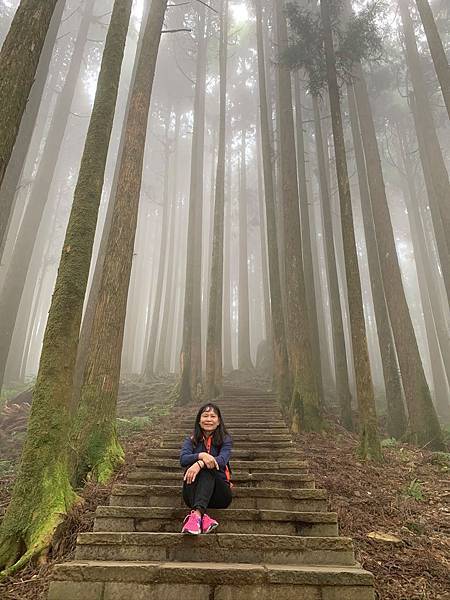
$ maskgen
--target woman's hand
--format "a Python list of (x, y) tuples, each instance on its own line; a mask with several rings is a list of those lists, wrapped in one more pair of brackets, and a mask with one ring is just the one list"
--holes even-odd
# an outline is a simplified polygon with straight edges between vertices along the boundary
[(194, 482), (198, 474), (201, 470), (201, 468), (198, 462), (196, 462), (185, 472), (184, 479), (187, 483), (188, 484), (190, 484)]
[(199, 455), (199, 460), (202, 460), (205, 464), (205, 466), (209, 469), (215, 469), (219, 470), (219, 467), (217, 462), (215, 458), (211, 455), (205, 452), (201, 452)]

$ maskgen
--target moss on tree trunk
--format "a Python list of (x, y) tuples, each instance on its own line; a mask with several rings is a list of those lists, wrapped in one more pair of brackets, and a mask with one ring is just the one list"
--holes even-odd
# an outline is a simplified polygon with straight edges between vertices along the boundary
[(132, 4), (131, 0), (115, 2), (105, 47), (97, 93), (82, 160), (76, 189), (45, 333), (37, 380), (34, 389), (30, 423), (20, 466), (10, 505), (0, 528), (0, 566), (5, 566), (21, 558), (14, 568), (49, 546), (54, 530), (77, 498), (70, 485), (70, 478), (67, 441), (70, 428), (70, 405), (81, 317), (88, 276), (109, 143), (112, 127), (122, 62)]
[(89, 473), (99, 481), (106, 481), (122, 459), (123, 453), (117, 438), (115, 423), (124, 328), (137, 222), (148, 117), (155, 70), (167, 0), (153, 0), (151, 6), (140, 53), (127, 121), (122, 161), (120, 167), (117, 191), (98, 299), (93, 322), (87, 361), (78, 409), (72, 435), (76, 464), (74, 478), (78, 482)]

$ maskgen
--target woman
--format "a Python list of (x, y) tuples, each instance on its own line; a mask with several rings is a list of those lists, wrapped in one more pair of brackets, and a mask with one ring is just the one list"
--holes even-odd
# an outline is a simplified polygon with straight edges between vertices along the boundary
[(232, 441), (222, 419), (220, 409), (214, 404), (208, 403), (200, 408), (196, 417), (193, 435), (187, 438), (182, 447), (180, 455), (180, 462), (182, 467), (187, 468), (184, 475), (183, 496), (185, 502), (192, 510), (186, 517), (183, 524), (182, 533), (196, 535), (203, 533), (208, 533), (217, 528), (218, 522), (210, 517), (205, 511), (209, 508), (227, 508), (232, 500), (229, 463), (232, 447)]

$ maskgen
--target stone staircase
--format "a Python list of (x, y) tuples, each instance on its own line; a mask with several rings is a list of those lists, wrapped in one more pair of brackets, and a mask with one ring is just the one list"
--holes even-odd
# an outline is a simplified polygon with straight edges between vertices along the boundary
[(278, 597), (288, 600), (374, 600), (373, 577), (355, 562), (352, 540), (338, 535), (337, 515), (327, 511), (327, 493), (316, 488), (305, 461), (293, 444), (273, 394), (228, 387), (220, 404), (225, 422), (233, 437), (234, 449), (232, 460), (234, 497), (231, 507), (224, 511), (208, 511), (221, 523), (216, 533), (193, 537), (180, 535), (181, 522), (187, 512), (181, 497), (181, 473), (178, 456), (183, 437), (191, 431), (195, 413), (194, 406), (186, 411), (186, 415), (166, 436), (162, 447), (152, 448), (137, 463), (137, 470), (129, 475), (127, 484), (115, 485), (109, 506), (98, 507), (93, 532), (80, 535), (74, 561), (56, 566), (48, 600), (179, 600), (186, 597), (195, 600), (267, 600)]

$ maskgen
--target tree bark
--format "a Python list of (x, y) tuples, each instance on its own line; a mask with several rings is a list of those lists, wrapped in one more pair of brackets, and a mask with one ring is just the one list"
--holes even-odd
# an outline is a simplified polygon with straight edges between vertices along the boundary
[(338, 184), (341, 209), (341, 219), (350, 314), (351, 334), (353, 346), (353, 357), (355, 369), (360, 428), (360, 446), (359, 451), (362, 457), (380, 460), (382, 456), (381, 446), (378, 435), (377, 420), (365, 325), (362, 295), (353, 220), (350, 187), (348, 173), (338, 85), (330, 15), (330, 0), (321, 0), (320, 4), (324, 38), (329, 96), (330, 102)]
[(70, 405), (72, 381), (84, 298), (87, 282), (109, 143), (112, 127), (123, 55), (131, 11), (132, 0), (116, 0), (107, 37), (96, 98), (82, 161), (47, 324), (37, 379), (33, 391), (32, 411), (19, 471), (10, 504), (0, 528), (0, 565), (4, 566), (15, 562), (21, 556), (16, 566), (40, 552), (49, 545), (53, 532), (76, 498), (70, 484), (67, 441), (70, 428)]
[(388, 309), (395, 341), (407, 406), (408, 406), (410, 435), (414, 443), (427, 444), (432, 448), (443, 448), (442, 434), (432, 401), (403, 287), (387, 200), (375, 128), (366, 84), (361, 65), (356, 65), (354, 85), (366, 162), (368, 180), (371, 197), (373, 215), (379, 250), (380, 263)]
[(427, 39), (433, 61), (449, 117), (450, 119), (450, 70), (449, 65), (444, 48), (433, 14), (432, 9), (428, 0), (416, 0), (417, 6)]
[(153, 0), (144, 34), (127, 121), (122, 161), (120, 167), (116, 199), (98, 299), (93, 323), (88, 356), (72, 438), (77, 460), (75, 480), (79, 481), (89, 472), (100, 482), (107, 481), (123, 455), (116, 433), (116, 410), (124, 327), (137, 221), (150, 102), (162, 28), (168, 0)]

